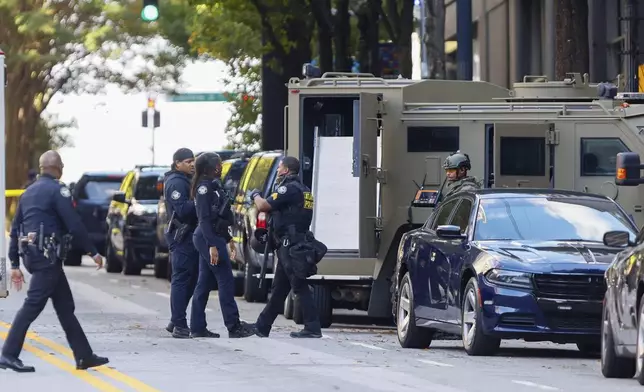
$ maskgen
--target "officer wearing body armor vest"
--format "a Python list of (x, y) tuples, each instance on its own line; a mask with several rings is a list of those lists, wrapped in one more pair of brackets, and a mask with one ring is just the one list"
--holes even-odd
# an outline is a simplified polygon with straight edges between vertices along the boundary
[(273, 236), (278, 256), (278, 261), (274, 273), (272, 293), (269, 301), (257, 319), (255, 326), (259, 337), (268, 337), (273, 324), (284, 302), (292, 288), (294, 294), (299, 296), (304, 322), (304, 329), (289, 335), (294, 338), (318, 338), (322, 337), (319, 316), (306, 278), (316, 273), (316, 264), (322, 256), (307, 257), (307, 246), (315, 241), (309, 229), (312, 220), (314, 203), (310, 190), (299, 179), (300, 164), (296, 158), (288, 156), (283, 158), (278, 167), (278, 183), (274, 193), (267, 199), (262, 198), (259, 190), (252, 191), (250, 196), (260, 212), (270, 212)]
[(446, 158), (443, 165), (443, 168), (446, 172), (447, 181), (446, 186), (446, 190), (443, 197), (445, 198), (452, 194), (463, 191), (480, 189), (481, 185), (474, 176), (468, 176), (468, 172), (471, 168), (470, 160), (468, 155), (459, 151), (457, 151)]

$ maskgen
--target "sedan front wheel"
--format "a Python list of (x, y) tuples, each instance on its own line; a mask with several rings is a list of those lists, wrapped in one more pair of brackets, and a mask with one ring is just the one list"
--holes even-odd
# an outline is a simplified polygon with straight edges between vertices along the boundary
[(423, 349), (429, 347), (435, 331), (433, 330), (416, 326), (416, 319), (414, 309), (414, 298), (413, 289), (408, 271), (403, 277), (398, 293), (396, 317), (397, 330), (397, 334), (400, 345), (404, 348), (419, 348)]
[(493, 355), (498, 349), (502, 340), (485, 335), (482, 326), (482, 307), (479, 301), (479, 291), (477, 279), (474, 277), (469, 280), (464, 293), (461, 309), (462, 317), (462, 339), (464, 348), (467, 353), (472, 356), (480, 356)]

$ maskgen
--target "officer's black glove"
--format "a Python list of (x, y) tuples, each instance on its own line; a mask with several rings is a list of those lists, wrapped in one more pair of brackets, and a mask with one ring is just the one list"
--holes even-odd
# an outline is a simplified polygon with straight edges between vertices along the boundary
[(256, 196), (261, 196), (261, 191), (255, 189), (251, 191), (250, 196), (251, 201), (255, 201), (254, 200)]

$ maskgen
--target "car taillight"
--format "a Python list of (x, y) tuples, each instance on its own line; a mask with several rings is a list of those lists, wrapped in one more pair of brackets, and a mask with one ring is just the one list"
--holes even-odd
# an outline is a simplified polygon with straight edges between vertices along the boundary
[(256, 228), (260, 228), (265, 229), (267, 228), (266, 218), (266, 214), (264, 212), (260, 212), (258, 215), (256, 224)]

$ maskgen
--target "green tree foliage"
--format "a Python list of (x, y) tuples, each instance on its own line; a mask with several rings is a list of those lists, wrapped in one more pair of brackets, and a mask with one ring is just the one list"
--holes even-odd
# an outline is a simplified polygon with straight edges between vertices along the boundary
[(228, 98), (232, 105), (231, 116), (227, 123), (226, 132), (229, 143), (227, 149), (256, 150), (260, 149), (261, 129), (261, 64), (257, 61), (247, 60), (229, 60), (230, 77), (224, 81), (229, 86), (234, 87)]
[[(181, 72), (188, 37), (185, 26), (188, 11), (181, 0), (170, 0), (162, 4), (162, 17), (158, 23), (148, 24), (140, 20), (141, 0), (73, 0), (61, 1), (27, 0), (0, 0), (0, 42), (5, 53), (8, 72), (8, 86), (6, 90), (6, 120), (7, 164), (6, 171), (8, 188), (20, 186), (33, 158), (48, 143), (42, 143), (42, 138), (56, 131), (56, 124), (48, 123), (40, 117), (56, 93), (97, 93), (108, 83), (117, 83), (127, 90), (139, 90), (152, 86), (158, 89), (172, 89)], [(160, 28), (177, 45), (171, 45), (165, 40), (157, 37)]]

